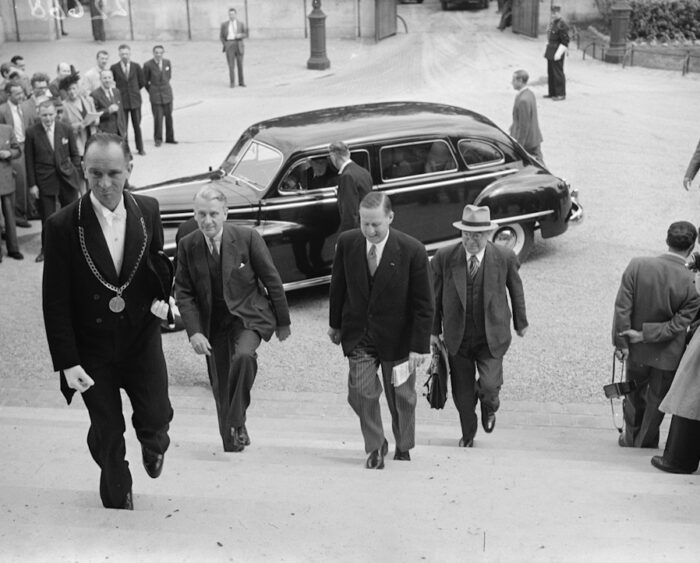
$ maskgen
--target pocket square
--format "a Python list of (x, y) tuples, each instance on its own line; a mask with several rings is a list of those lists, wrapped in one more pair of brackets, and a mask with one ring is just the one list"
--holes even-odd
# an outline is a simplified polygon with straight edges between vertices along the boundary
[(61, 141), (61, 143), (65, 145), (65, 144), (69, 144), (67, 143), (69, 142), (67, 138), (62, 138)]
[(247, 263), (243, 262), (239, 265), (239, 269), (241, 269), (245, 267), (247, 265), (245, 264)]

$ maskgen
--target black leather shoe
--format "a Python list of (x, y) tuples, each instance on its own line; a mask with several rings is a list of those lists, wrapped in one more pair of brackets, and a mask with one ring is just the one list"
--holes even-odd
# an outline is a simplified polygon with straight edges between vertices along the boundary
[(250, 438), (246, 428), (245, 424), (237, 429), (238, 435), (241, 442), (244, 446), (249, 446), (250, 444)]
[(31, 225), (27, 219), (16, 219), (15, 223), (17, 227), (26, 228), (31, 228)]
[(155, 140), (155, 145), (156, 147), (160, 147), (162, 145), (162, 141), (158, 140)]
[(179, 142), (175, 140), (166, 140), (166, 143), (169, 144), (179, 144)]
[(384, 457), (388, 452), (388, 443), (385, 439), (382, 447), (378, 450), (372, 451), (368, 457), (366, 463), (366, 468), (371, 469), (384, 469)]
[(553, 97), (552, 95), (546, 94), (548, 95), (545, 95), (542, 97), (548, 99)]
[(145, 156), (146, 154), (147, 153), (143, 150), (139, 150), (138, 153), (141, 156)]
[(24, 255), (21, 252), (17, 251), (15, 252), (10, 252), (9, 251), (8, 256), (16, 260), (22, 260), (24, 259)]
[(130, 489), (125, 498), (124, 503), (119, 509), (128, 510), (133, 510), (134, 509), (132, 492)]
[(394, 460), (409, 461), (411, 460), (409, 451), (403, 451), (397, 448), (395, 452), (394, 459)]
[(240, 452), (244, 450), (244, 445), (241, 440), (240, 436), (236, 428), (230, 428), (230, 439), (224, 443), (224, 452)]
[(44, 255), (43, 251), (39, 253), (35, 259), (36, 264), (37, 263), (45, 261), (44, 260)]
[(487, 405), (481, 403), (481, 418), (482, 426), (485, 432), (488, 433), (492, 433), (495, 426), (496, 419), (495, 414), (491, 408)]
[(566, 97), (564, 96), (555, 96), (551, 98), (554, 101), (562, 101), (566, 99)]
[(626, 439), (624, 434), (620, 434), (618, 438), (618, 445), (621, 447), (633, 447), (633, 444), (629, 443)]
[(462, 448), (466, 447), (470, 448), (473, 447), (474, 439), (472, 438), (468, 440), (466, 440), (462, 437), (459, 442), (459, 447), (463, 447)]
[(241, 87), (246, 87), (246, 84), (242, 83), (238, 85)]
[(673, 465), (666, 461), (663, 456), (653, 456), (651, 459), (651, 464), (658, 469), (668, 473), (681, 474), (690, 474), (694, 472)]
[(158, 478), (162, 471), (164, 460), (164, 455), (153, 452), (142, 445), (142, 458), (144, 467), (148, 475), (152, 478)]

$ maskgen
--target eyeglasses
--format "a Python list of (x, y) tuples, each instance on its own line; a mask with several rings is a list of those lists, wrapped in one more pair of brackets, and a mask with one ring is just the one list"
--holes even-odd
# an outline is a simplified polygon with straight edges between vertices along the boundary
[(462, 236), (465, 238), (473, 240), (480, 240), (485, 236), (485, 232), (478, 232), (462, 231)]

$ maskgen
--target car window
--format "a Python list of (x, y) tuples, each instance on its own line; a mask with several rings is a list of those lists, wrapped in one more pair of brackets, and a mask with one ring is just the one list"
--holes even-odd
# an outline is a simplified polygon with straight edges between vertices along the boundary
[(475, 139), (464, 139), (459, 141), (458, 146), (462, 157), (466, 165), (470, 168), (498, 163), (504, 161), (504, 156), (502, 152), (493, 145), (484, 141)]
[(457, 169), (457, 164), (449, 144), (443, 140), (434, 140), (414, 143), (387, 146), (380, 149), (380, 163), (383, 181), (410, 176), (453, 171)]
[(277, 150), (267, 145), (254, 141), (248, 146), (238, 162), (232, 173), (234, 177), (247, 183), (258, 190), (262, 190), (266, 189), (282, 164), (283, 158), (282, 154)]
[[(327, 155), (304, 158), (293, 165), (284, 177), (280, 186), (280, 192), (294, 192), (336, 187), (338, 183), (338, 172)], [(366, 150), (351, 151), (351, 159), (362, 167), (369, 169), (369, 158)]]

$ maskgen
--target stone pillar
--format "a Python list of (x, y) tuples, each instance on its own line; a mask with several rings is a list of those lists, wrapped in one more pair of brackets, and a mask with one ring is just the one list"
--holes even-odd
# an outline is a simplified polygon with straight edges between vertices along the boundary
[(325, 22), (326, 16), (321, 9), (321, 0), (313, 0), (313, 10), (308, 16), (310, 31), (310, 48), (311, 52), (309, 60), (307, 62), (307, 68), (314, 70), (325, 70), (330, 68), (330, 62), (326, 54), (326, 43)]
[(629, 27), (631, 11), (631, 5), (625, 0), (617, 0), (611, 8), (611, 31), (610, 46), (605, 55), (605, 61), (619, 64), (623, 60), (627, 43), (627, 34)]

